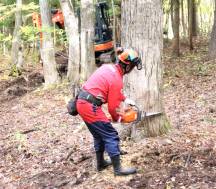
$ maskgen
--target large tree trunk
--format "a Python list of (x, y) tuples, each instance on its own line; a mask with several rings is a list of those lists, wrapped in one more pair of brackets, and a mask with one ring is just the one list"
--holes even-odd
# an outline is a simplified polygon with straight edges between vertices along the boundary
[(94, 43), (94, 32), (95, 20), (95, 16), (94, 5), (93, 0), (81, 0), (81, 80), (84, 81), (92, 74), (95, 69), (95, 62)]
[(166, 133), (168, 129), (168, 125), (164, 111), (162, 99), (162, 64), (161, 60), (162, 56), (163, 38), (163, 24), (162, 19), (163, 15), (162, 10), (161, 0), (123, 0), (122, 3), (122, 37), (121, 35), (122, 46), (128, 48), (133, 48), (138, 50), (143, 62), (143, 69), (140, 71), (136, 70), (136, 68), (131, 72), (125, 80), (126, 84), (126, 94), (131, 98), (135, 100), (140, 109), (149, 112), (163, 112), (162, 115), (151, 118), (144, 120), (139, 124), (135, 126), (132, 132), (132, 138), (139, 140), (145, 136), (155, 136), (160, 135)]
[(23, 57), (22, 49), (20, 33), (20, 28), (22, 25), (22, 0), (17, 0), (16, 3), (15, 23), (15, 26), (13, 34), (12, 47), (11, 55), (12, 57), (12, 65), (15, 65), (12, 67), (14, 67), (19, 70), (23, 64), (23, 62), (22, 55)]
[(174, 36), (172, 46), (172, 51), (173, 55), (179, 57), (180, 55), (180, 49), (179, 32), (180, 19), (179, 15), (180, 11), (179, 12), (180, 8), (180, 5), (179, 0), (173, 0), (171, 1), (172, 5), (172, 10), (173, 8), (172, 14), (173, 12), (172, 27)]
[(59, 78), (60, 79), (57, 71), (55, 57), (55, 52), (54, 48), (53, 39), (52, 35), (50, 31), (51, 27), (51, 14), (50, 10), (51, 10), (49, 5), (48, 0), (40, 0), (39, 2), (40, 4), (40, 8), (42, 24), (42, 31), (43, 37), (41, 51), (41, 56), (43, 64), (43, 68), (45, 81), (45, 85), (55, 84), (55, 83), (59, 82)]
[(80, 72), (79, 74), (80, 60), (80, 41), (79, 30), (78, 19), (75, 15), (73, 4), (71, 4), (69, 0), (60, 0), (61, 6), (63, 12), (64, 18), (64, 22), (67, 35), (69, 44), (69, 51), (68, 70), (67, 75), (68, 79), (74, 83), (76, 86), (79, 82), (79, 78)]
[(214, 22), (213, 26), (210, 40), (209, 45), (209, 58), (210, 60), (215, 59), (216, 59), (216, 0), (215, 1), (215, 5), (214, 18)]

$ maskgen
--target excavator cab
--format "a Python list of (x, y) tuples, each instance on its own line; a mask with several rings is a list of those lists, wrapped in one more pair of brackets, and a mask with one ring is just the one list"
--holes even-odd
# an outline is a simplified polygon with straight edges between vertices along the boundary
[(108, 12), (108, 6), (106, 2), (100, 2), (95, 5), (95, 20), (96, 18), (95, 27), (95, 51), (96, 65), (99, 66), (102, 64), (100, 60), (100, 55), (102, 54), (106, 54), (111, 57), (112, 56), (114, 47), (112, 37), (112, 31), (110, 27), (110, 18)]

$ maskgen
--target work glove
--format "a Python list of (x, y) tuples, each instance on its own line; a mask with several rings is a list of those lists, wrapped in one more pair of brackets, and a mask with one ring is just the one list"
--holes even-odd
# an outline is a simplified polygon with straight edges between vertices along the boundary
[(128, 98), (126, 98), (124, 102), (126, 105), (135, 106), (135, 101)]

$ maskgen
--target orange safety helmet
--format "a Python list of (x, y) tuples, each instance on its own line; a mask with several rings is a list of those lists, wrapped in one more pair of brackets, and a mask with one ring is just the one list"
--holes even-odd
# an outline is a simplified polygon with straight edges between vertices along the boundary
[[(142, 63), (141, 59), (136, 51), (132, 49), (125, 49), (125, 51), (122, 47), (120, 50), (117, 50), (117, 54), (120, 54), (118, 55), (119, 63), (124, 64), (126, 65), (124, 66), (130, 65), (130, 71), (136, 66), (138, 70), (141, 70), (142, 68)], [(125, 72), (128, 73), (128, 72), (129, 71)]]

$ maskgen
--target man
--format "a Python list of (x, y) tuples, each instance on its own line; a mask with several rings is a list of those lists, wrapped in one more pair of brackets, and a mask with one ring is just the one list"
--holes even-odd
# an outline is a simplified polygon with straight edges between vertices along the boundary
[[(138, 56), (137, 52), (133, 50), (125, 50), (121, 49), (118, 53), (118, 59), (116, 64), (107, 64), (103, 65), (95, 71), (83, 86), (81, 91), (79, 94), (77, 102), (77, 110), (79, 114), (85, 122), (94, 139), (94, 145), (96, 153), (97, 165), (97, 170), (100, 171), (112, 164), (114, 169), (114, 175), (127, 175), (136, 173), (136, 168), (127, 168), (123, 169), (121, 166), (120, 160), (119, 137), (117, 131), (113, 127), (103, 111), (102, 110), (101, 105), (108, 102), (108, 110), (111, 116), (113, 121), (121, 121), (121, 115), (117, 111), (119, 108), (121, 102), (126, 101), (131, 101), (126, 99), (122, 92), (123, 90), (123, 75), (127, 74), (131, 72), (136, 65), (138, 69), (142, 69), (142, 65), (141, 60)], [(104, 151), (106, 151), (111, 158), (111, 162), (104, 160)]]

